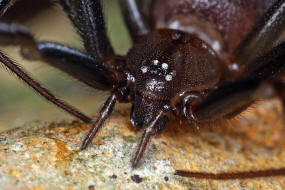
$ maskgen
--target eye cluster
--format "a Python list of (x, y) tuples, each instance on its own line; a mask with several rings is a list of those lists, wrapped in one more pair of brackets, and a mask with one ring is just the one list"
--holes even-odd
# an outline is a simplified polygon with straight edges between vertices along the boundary
[(164, 62), (160, 62), (159, 60), (151, 60), (153, 61), (148, 61), (143, 64), (143, 65), (140, 69), (142, 73), (143, 74), (148, 75), (152, 78), (158, 79), (162, 79), (162, 78), (166, 81), (172, 81), (175, 76), (176, 72), (172, 70), (168, 64)]

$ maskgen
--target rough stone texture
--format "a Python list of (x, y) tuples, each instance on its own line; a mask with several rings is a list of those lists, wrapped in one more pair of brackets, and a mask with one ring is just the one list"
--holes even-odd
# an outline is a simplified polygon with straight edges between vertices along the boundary
[(116, 111), (90, 147), (84, 151), (79, 151), (80, 144), (89, 126), (78, 122), (66, 123), (52, 123), (34, 122), (13, 130), (0, 134), (0, 179), (1, 189), (30, 189), (34, 190), (57, 189), (179, 189), (285, 189), (285, 177), (264, 178), (256, 179), (222, 181), (199, 179), (190, 179), (173, 175), (175, 169), (187, 169), (192, 171), (225, 172), (252, 170), (285, 167), (285, 134), (283, 128), (281, 107), (278, 100), (263, 102), (254, 108), (251, 108), (240, 116), (230, 121), (202, 126), (197, 130), (179, 122), (171, 122), (164, 133), (153, 140), (138, 168), (133, 170), (130, 165), (130, 161), (134, 154), (140, 133), (132, 131), (128, 119), (128, 111)]

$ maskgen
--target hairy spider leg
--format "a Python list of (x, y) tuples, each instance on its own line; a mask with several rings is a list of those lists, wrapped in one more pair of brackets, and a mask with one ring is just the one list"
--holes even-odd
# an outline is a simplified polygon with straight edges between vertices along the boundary
[(8, 8), (13, 5), (16, 0), (1, 0), (0, 3), (0, 17), (3, 16)]
[[(103, 17), (102, 8), (99, 0), (80, 0), (76, 1), (76, 3), (72, 0), (59, 0), (59, 4), (61, 5), (78, 32), (82, 39), (83, 39), (84, 45), (89, 54), (91, 54), (97, 59), (101, 59), (109, 55), (113, 55), (113, 51), (110, 44), (109, 40), (106, 34), (104, 18)], [(2, 16), (11, 5), (13, 5), (16, 0), (0, 0), (0, 16)]]
[(259, 66), (257, 65), (252, 65), (259, 55), (263, 55), (272, 48), (272, 47), (276, 42), (284, 30), (285, 28), (285, 0), (277, 0), (269, 9), (267, 12), (247, 36), (240, 44), (238, 48), (235, 51), (235, 56), (238, 62), (244, 70), (249, 70)]
[(91, 119), (83, 114), (79, 111), (60, 100), (58, 99), (46, 89), (44, 88), (37, 82), (28, 75), (17, 65), (10, 59), (6, 56), (5, 56), (3, 52), (0, 51), (0, 61), (5, 67), (6, 68), (13, 73), (31, 87), (36, 91), (42, 96), (60, 108), (64, 110), (70, 114), (74, 116), (87, 123), (88, 123), (92, 120)]
[[(0, 25), (0, 40), (2, 44), (15, 45), (20, 45), (23, 47), (22, 52), (26, 58), (40, 58), (45, 60), (51, 65), (56, 67), (64, 71), (88, 85), (96, 89), (109, 90), (112, 88), (112, 84), (110, 74), (105, 67), (103, 63), (98, 62), (93, 56), (84, 53), (56, 43), (46, 42), (36, 42), (32, 34), (23, 26), (16, 24), (9, 24), (1, 22)], [(62, 1), (60, 2), (76, 27), (80, 27), (78, 30), (84, 41), (84, 46), (92, 52), (95, 57), (102, 58), (108, 53), (112, 52), (105, 31), (102, 9), (98, 1), (82, 1), (78, 4), (74, 5), (69, 1)], [(15, 1), (2, 1), (1, 8), (3, 12)], [(82, 27), (84, 24), (88, 31), (82, 31)], [(84, 34), (89, 31), (91, 31), (85, 39)], [(96, 18), (88, 17), (93, 14)], [(90, 47), (91, 40), (94, 46)], [(90, 122), (89, 118), (84, 120)], [(44, 95), (44, 92), (39, 94)]]
[[(105, 25), (102, 9), (101, 5), (99, 0), (80, 0), (76, 1), (76, 3), (72, 0), (59, 0), (59, 4), (61, 5), (78, 32), (82, 39), (83, 39), (84, 45), (88, 53), (93, 55), (97, 60), (103, 59), (105, 57), (109, 55), (113, 55), (114, 54), (112, 49), (108, 38), (106, 34)], [(0, 0), (0, 17), (4, 14), (8, 8), (16, 2), (16, 0)]]
[(99, 0), (80, 0), (76, 1), (76, 3), (72, 0), (60, 0), (59, 2), (77, 30), (79, 34), (83, 40), (85, 48), (89, 54), (91, 54), (98, 60), (102, 59), (108, 56), (113, 56), (114, 54), (112, 49), (108, 38), (106, 33), (105, 24), (103, 16), (102, 7)]
[[(60, 0), (59, 2), (62, 6), (80, 35), (83, 40), (85, 48), (89, 54), (93, 55), (96, 60), (100, 61), (109, 57), (115, 57), (114, 52), (111, 46), (108, 38), (106, 32), (104, 19), (101, 5), (99, 0), (78, 0), (75, 4), (73, 0)], [(113, 91), (112, 95), (108, 99), (101, 110), (97, 119), (94, 119), (91, 124), (90, 130), (83, 142), (81, 149), (85, 149), (92, 141), (104, 122), (111, 114), (117, 99), (116, 92)], [(106, 78), (107, 77), (104, 72), (103, 74)], [(112, 82), (113, 82), (117, 79), (113, 79)], [(109, 64), (115, 64), (114, 62)]]
[(142, 157), (145, 151), (147, 146), (151, 139), (151, 137), (155, 135), (164, 128), (165, 128), (166, 123), (163, 117), (165, 117), (166, 111), (167, 110), (159, 110), (157, 114), (152, 119), (145, 128), (139, 144), (134, 158), (132, 161), (132, 167), (135, 168), (138, 164)]
[[(247, 79), (243, 80), (240, 80), (232, 82), (223, 86), (219, 86), (217, 89), (212, 92), (198, 104), (194, 105), (188, 104), (186, 110), (189, 110), (190, 114), (187, 114), (193, 117), (196, 122), (211, 121), (222, 118), (228, 118), (237, 114), (238, 114), (259, 98), (262, 93), (262, 80)], [(188, 119), (191, 120), (191, 118)]]
[(114, 108), (117, 98), (115, 93), (113, 93), (107, 100), (100, 111), (98, 116), (97, 119), (91, 121), (90, 128), (90, 129), (83, 142), (81, 146), (81, 150), (82, 150), (86, 149), (88, 145), (92, 142), (92, 140), (101, 128), (104, 122), (111, 114)]
[(108, 70), (107, 66), (102, 62), (98, 62), (93, 56), (57, 43), (47, 42), (37, 42), (32, 35), (25, 26), (13, 23), (9, 23), (0, 22), (0, 45), (20, 45), (22, 48), (22, 53), (25, 58), (30, 59), (37, 59), (46, 61), (50, 65), (60, 69), (61, 70), (78, 79), (82, 82), (96, 89), (107, 90), (113, 89), (112, 88), (113, 83), (112, 79), (111, 74)]
[(23, 46), (22, 51), (23, 56), (27, 59), (32, 59), (37, 58), (44, 61), (51, 66), (55, 67), (79, 80), (89, 86), (95, 89), (106, 90), (111, 90), (113, 86), (114, 82), (111, 73), (106, 65), (102, 62), (97, 61), (93, 56), (66, 46), (57, 43), (47, 42), (38, 42), (31, 46)]
[(244, 179), (261, 177), (265, 177), (284, 176), (285, 174), (285, 168), (280, 168), (282, 169), (261, 170), (246, 172), (226, 173), (220, 173), (216, 174), (200, 172), (192, 172), (180, 170), (176, 170), (175, 175), (177, 175), (185, 177), (192, 177), (206, 179), (225, 180), (240, 179)]
[[(283, 108), (283, 115), (285, 115), (285, 82), (283, 78), (279, 77), (280, 78), (274, 78), (270, 81), (273, 87), (276, 94), (281, 100)], [(285, 122), (285, 117), (284, 119), (284, 124)]]
[[(0, 52), (0, 60), (5, 67), (21, 79), (28, 85), (49, 101), (67, 112), (72, 115), (87, 123), (88, 123), (92, 120), (90, 118), (86, 116), (82, 113), (71, 106), (70, 106), (57, 98), (46, 89), (44, 88), (27, 74), (16, 64), (10, 59), (2, 52)], [(7, 25), (3, 23), (0, 23), (0, 35), (3, 34), (1, 40), (7, 40), (6, 35), (12, 32), (12, 33), (16, 34), (17, 38), (14, 42), (20, 43), (20, 41), (23, 40), (21, 43), (26, 44), (33, 40), (33, 36), (29, 34), (27, 30), (23, 27), (15, 24), (10, 25), (10, 27), (7, 27)], [(3, 15), (7, 8), (13, 4), (15, 2), (12, 0), (13, 1), (6, 0), (8, 1), (1, 1), (0, 4), (0, 15)]]
[[(285, 42), (284, 42), (273, 49), (270, 52), (256, 60), (256, 64), (261, 66), (243, 77), (241, 79), (219, 87), (215, 90), (200, 103), (192, 108), (189, 104), (188, 110), (192, 112), (193, 118), (188, 118), (197, 122), (210, 121), (220, 118), (227, 118), (232, 117), (244, 110), (251, 104), (258, 99), (262, 97), (263, 88), (266, 83), (270, 84), (270, 78), (276, 75), (280, 74), (284, 71), (285, 57)], [(217, 179), (223, 180), (228, 179), (234, 179), (251, 178), (271, 176), (285, 176), (285, 168), (280, 169), (274, 169), (244, 172), (214, 174), (202, 172), (192, 172), (180, 170), (176, 172), (177, 175), (200, 178)]]
[(136, 0), (119, 0), (122, 10), (123, 15), (126, 22), (126, 24), (131, 35), (133, 40), (135, 40), (138, 36), (146, 34), (150, 32), (151, 28), (150, 23), (144, 16), (141, 12), (140, 8), (138, 5)]
[[(274, 48), (269, 52), (265, 55), (256, 60), (256, 65), (261, 66), (249, 73), (245, 73), (241, 78), (236, 81), (231, 82), (222, 86), (218, 86), (212, 93), (201, 101), (201, 103), (196, 105), (192, 110), (195, 120), (200, 121), (205, 121), (214, 120), (218, 118), (227, 117), (238, 110), (242, 107), (249, 105), (257, 99), (262, 97), (263, 88), (261, 86), (266, 82), (270, 83), (270, 79), (275, 76), (280, 74), (284, 71), (285, 57), (285, 42), (284, 42)], [(190, 108), (192, 106), (188, 104)]]
[[(113, 90), (115, 81), (109, 68), (113, 66), (106, 66), (103, 62), (97, 61), (109, 56), (114, 57), (110, 44), (105, 32), (103, 15), (101, 6), (98, 0), (93, 0), (79, 1), (75, 4), (68, 0), (61, 0), (60, 3), (77, 29), (78, 32), (83, 39), (85, 47), (89, 54), (84, 53), (57, 43), (47, 42), (37, 42), (29, 31), (23, 25), (14, 24), (0, 23), (0, 44), (7, 45), (7, 44), (22, 45), (22, 54), (29, 59), (40, 59), (46, 61), (48, 64), (60, 69), (90, 86), (97, 89), (106, 90)], [(81, 149), (85, 149), (92, 140), (106, 119), (111, 114), (117, 98), (113, 93), (103, 106), (98, 118), (91, 121), (91, 127), (90, 131), (83, 142)], [(88, 117), (88, 123), (90, 120)]]

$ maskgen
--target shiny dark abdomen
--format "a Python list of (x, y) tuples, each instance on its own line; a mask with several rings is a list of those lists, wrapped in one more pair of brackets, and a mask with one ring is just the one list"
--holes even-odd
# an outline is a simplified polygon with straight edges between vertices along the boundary
[(152, 12), (152, 16), (154, 27), (159, 28), (169, 28), (176, 29), (196, 34), (200, 38), (208, 43), (219, 55), (224, 61), (229, 62), (234, 58), (231, 56), (239, 44), (274, 1), (270, 0), (203, 0), (153, 0)]

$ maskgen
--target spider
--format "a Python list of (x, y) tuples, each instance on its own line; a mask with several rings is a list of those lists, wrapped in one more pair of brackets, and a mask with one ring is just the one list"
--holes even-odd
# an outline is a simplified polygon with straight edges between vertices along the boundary
[[(274, 44), (285, 27), (285, 0), (270, 2), (255, 0), (248, 2), (240, 0), (205, 1), (197, 0), (183, 1), (158, 0), (148, 1), (120, 0), (127, 25), (133, 40), (134, 44), (126, 56), (115, 55), (106, 33), (100, 0), (59, 0), (58, 2), (66, 13), (83, 40), (86, 53), (57, 43), (37, 41), (29, 31), (23, 25), (0, 22), (0, 35), (2, 44), (12, 44), (21, 46), (23, 56), (28, 59), (40, 59), (70, 75), (93, 88), (107, 91), (111, 94), (104, 104), (96, 118), (91, 119), (57, 98), (30, 77), (0, 50), (0, 60), (3, 65), (48, 100), (67, 112), (85, 122), (90, 124), (90, 130), (82, 143), (81, 150), (86, 149), (101, 128), (103, 123), (111, 114), (116, 103), (132, 103), (130, 121), (135, 130), (143, 130), (143, 134), (131, 166), (136, 167), (143, 155), (148, 143), (154, 135), (163, 131), (171, 116), (179, 117), (194, 125), (219, 119), (227, 119), (235, 116), (243, 111), (258, 99), (264, 97), (264, 86), (271, 86), (282, 100), (285, 108), (285, 84), (281, 78), (285, 60), (285, 43)], [(232, 173), (225, 173), (215, 174), (184, 171), (177, 171), (176, 174), (180, 176), (218, 179), (230, 179), (285, 175), (285, 168), (278, 169)], [(0, 5), (0, 13), (2, 16), (15, 0), (1, 0)], [(143, 9), (144, 4), (153, 8)], [(265, 14), (261, 15), (264, 8), (268, 8)]]

